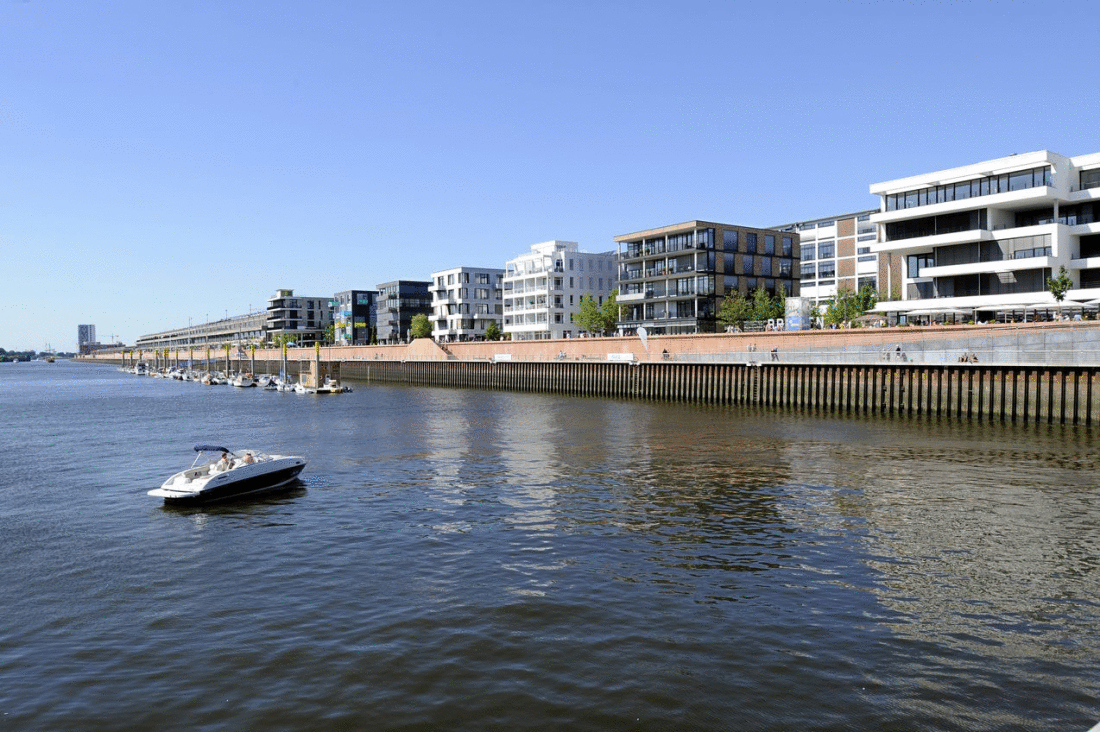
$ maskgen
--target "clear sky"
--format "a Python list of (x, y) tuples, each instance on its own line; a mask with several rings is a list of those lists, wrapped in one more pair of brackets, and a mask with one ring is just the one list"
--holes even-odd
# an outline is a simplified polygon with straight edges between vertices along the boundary
[(696, 219), (764, 227), (875, 207), (869, 184), (1042, 148), (1073, 156), (1100, 151), (1100, 98), (1093, 80), (1100, 10), (1086, 2), (665, 2), (584, 0), (477, 2), (42, 0), (0, 0), (0, 348), (74, 350), (78, 323), (95, 323), (99, 340), (122, 339), (262, 308), (279, 287), (321, 296), (396, 279), (428, 279), (432, 271), (463, 265), (498, 266), (549, 239), (577, 241), (585, 251), (613, 251), (615, 235)]

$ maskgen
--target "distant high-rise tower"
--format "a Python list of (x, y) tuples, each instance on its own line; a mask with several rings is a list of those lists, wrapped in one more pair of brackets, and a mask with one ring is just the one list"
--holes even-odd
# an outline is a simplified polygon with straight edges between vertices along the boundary
[(78, 326), (78, 352), (84, 353), (86, 346), (96, 343), (95, 324), (82, 324)]

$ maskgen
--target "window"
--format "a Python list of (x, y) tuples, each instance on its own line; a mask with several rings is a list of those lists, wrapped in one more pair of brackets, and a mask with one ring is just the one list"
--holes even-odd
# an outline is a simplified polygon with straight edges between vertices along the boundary
[(1084, 190), (1094, 188), (1100, 187), (1100, 168), (1096, 169), (1080, 171), (1080, 189)]
[(930, 205), (981, 196), (1051, 185), (1052, 176), (1049, 166), (1044, 166), (1026, 170), (974, 179), (936, 186), (929, 186), (919, 189), (885, 196), (887, 211), (900, 210), (918, 206)]
[(735, 230), (723, 230), (723, 248), (728, 251), (735, 251), (738, 246), (738, 232)]
[(764, 256), (759, 258), (760, 269), (759, 274), (767, 277), (772, 275), (772, 263), (773, 261), (771, 257)]
[(789, 236), (782, 236), (782, 248), (781, 255), (784, 257), (789, 257), (793, 256), (793, 237)]
[(806, 261), (811, 261), (816, 259), (816, 245), (812, 244), (803, 244), (801, 247), (801, 260)]
[(919, 271), (924, 268), (935, 266), (934, 255), (928, 254), (909, 255), (907, 259), (908, 271), (908, 278), (914, 278), (919, 277)]
[(801, 266), (801, 280), (813, 280), (816, 276), (816, 264), (812, 263), (807, 263), (803, 262)]
[(818, 244), (818, 259), (831, 259), (835, 257), (835, 244), (832, 240), (827, 242), (822, 242)]
[(746, 233), (746, 245), (745, 250), (747, 253), (754, 254), (757, 252), (757, 233)]

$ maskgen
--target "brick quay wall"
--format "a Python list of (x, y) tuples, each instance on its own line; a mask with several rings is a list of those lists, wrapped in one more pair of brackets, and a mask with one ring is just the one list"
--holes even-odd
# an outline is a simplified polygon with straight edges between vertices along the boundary
[[(1085, 322), (834, 330), (650, 337), (644, 345), (638, 337), (437, 344), (425, 338), (401, 345), (290, 349), (287, 370), (297, 375), (312, 362), (338, 363), (341, 377), (373, 383), (403, 383), (447, 387), (518, 390), (609, 398), (651, 399), (891, 415), (921, 415), (1014, 422), (1093, 425), (1100, 416), (1100, 322)], [(155, 366), (206, 358), (206, 347), (162, 353), (97, 354), (96, 359), (119, 363), (141, 359)], [(259, 349), (242, 359), (230, 355), (229, 370), (278, 371), (281, 367), (279, 351)], [(224, 350), (211, 348), (211, 359), (224, 368)]]

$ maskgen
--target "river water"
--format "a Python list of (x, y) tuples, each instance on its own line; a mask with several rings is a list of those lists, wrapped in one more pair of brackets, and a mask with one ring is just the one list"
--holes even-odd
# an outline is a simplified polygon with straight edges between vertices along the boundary
[[(480, 391), (353, 384), (354, 393), (322, 397), (218, 387), (125, 375), (114, 367), (61, 363), (0, 364), (0, 433), (7, 457), (0, 493), (0, 730), (1089, 730), (1100, 718), (1100, 495), (1096, 489), (1098, 435), (1083, 428), (872, 418)], [(171, 509), (145, 493), (191, 461), (191, 446), (202, 441), (308, 456), (302, 485), (264, 500), (193, 509)]]

